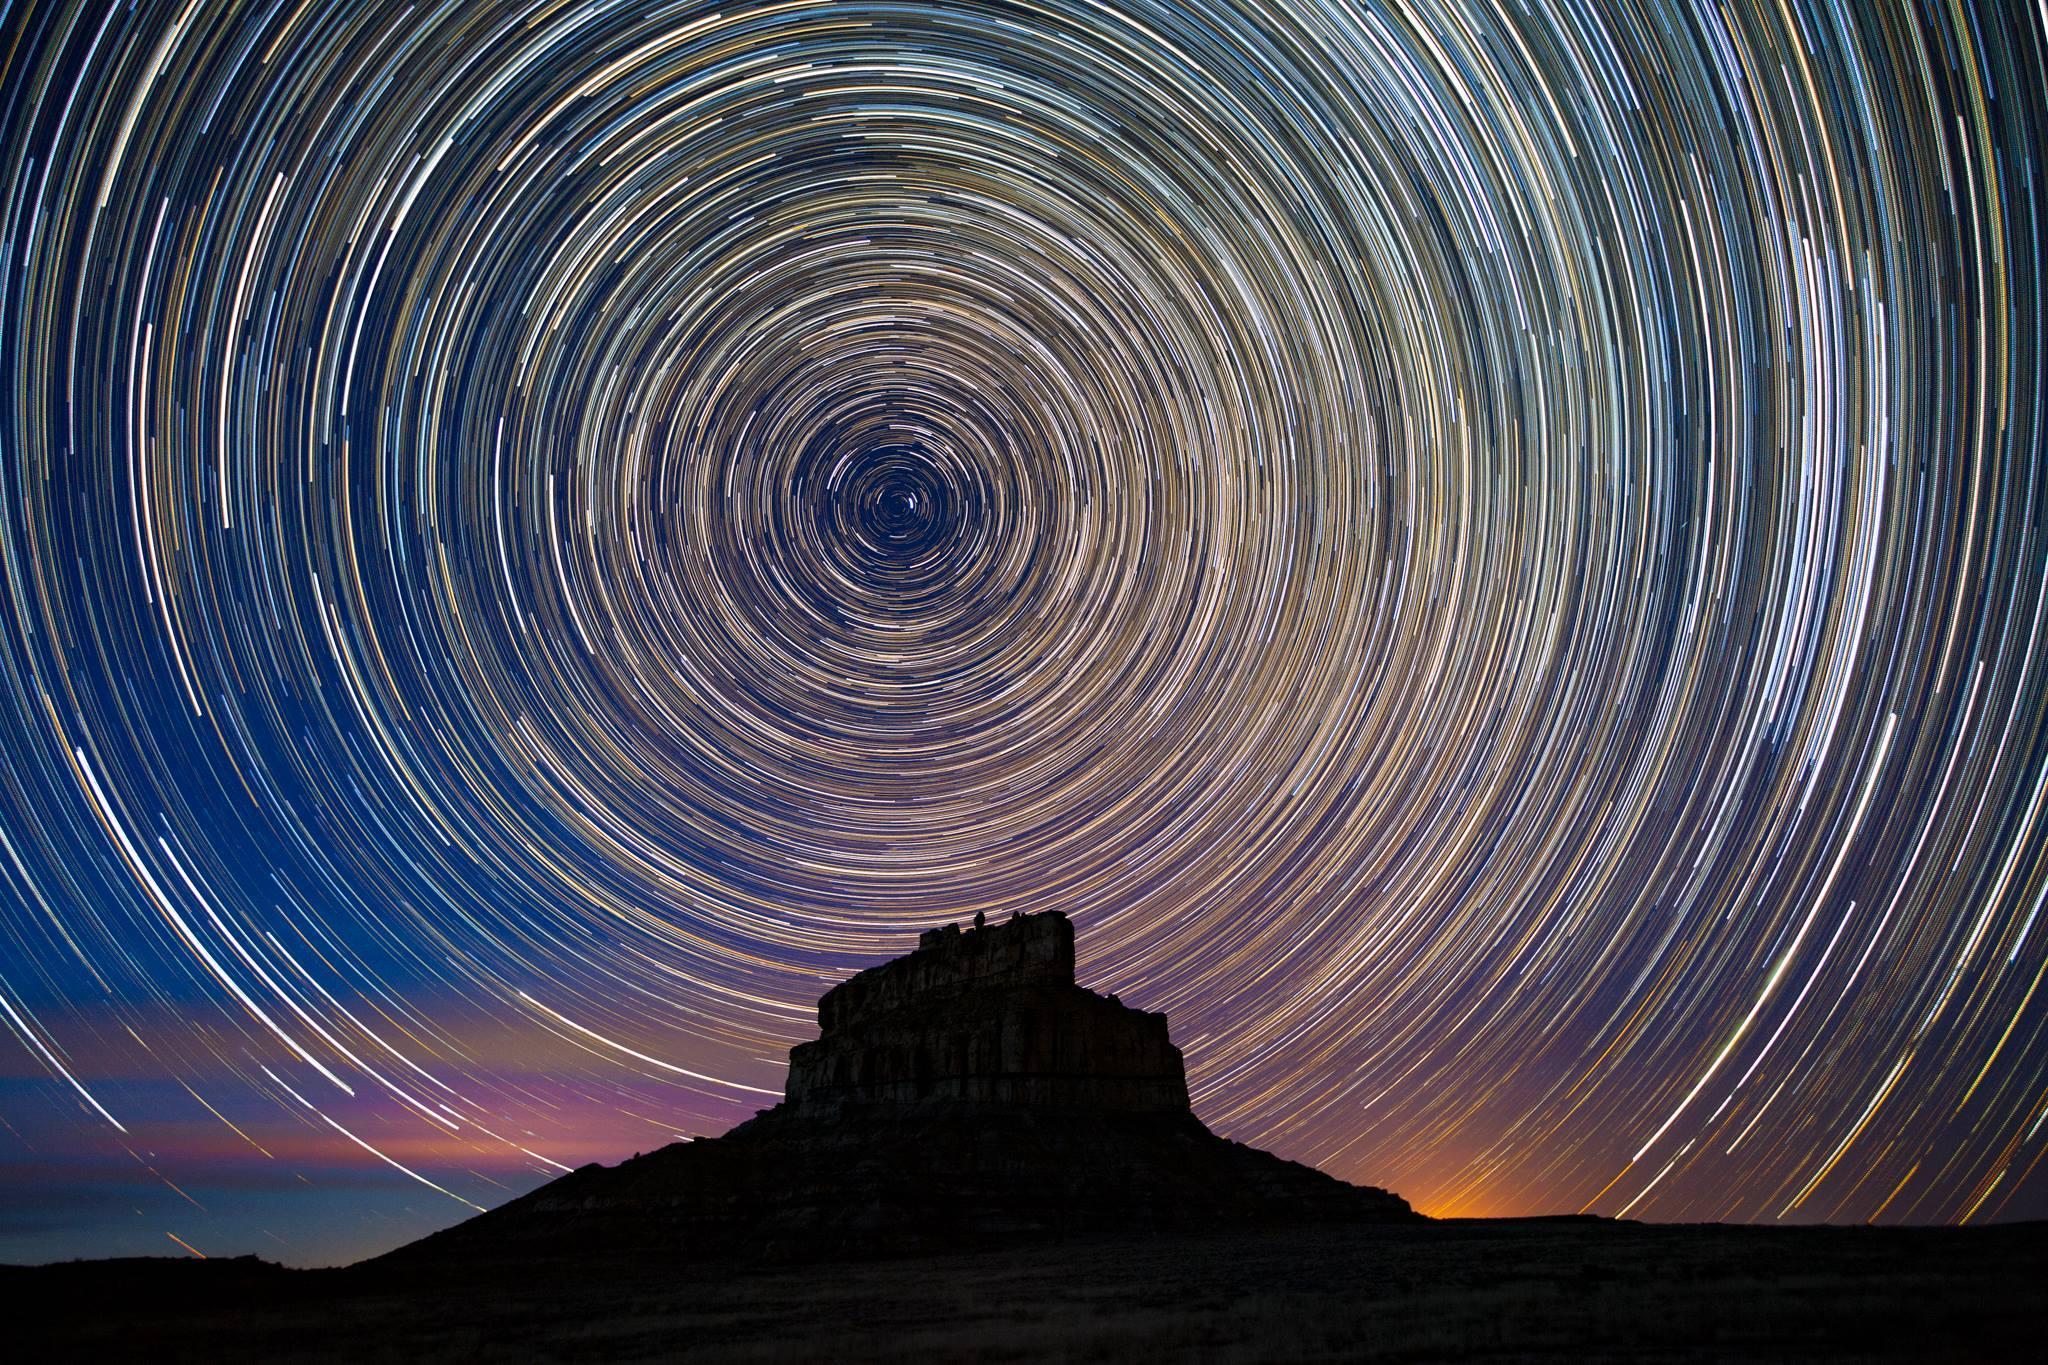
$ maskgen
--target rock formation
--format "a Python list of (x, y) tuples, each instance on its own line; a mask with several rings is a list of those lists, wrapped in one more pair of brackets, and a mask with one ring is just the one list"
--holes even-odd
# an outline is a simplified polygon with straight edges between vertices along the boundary
[(818, 1117), (863, 1104), (921, 1104), (950, 1100), (982, 1104), (1062, 1106), (1132, 1113), (1187, 1113), (1189, 1104), (1181, 1054), (1169, 1040), (1165, 1016), (1131, 1009), (1075, 985), (1073, 926), (1066, 916), (1053, 911), (963, 931), (954, 925), (922, 934), (917, 952), (863, 972), (829, 991), (819, 1003), (820, 1038), (792, 1049), (785, 1104), (794, 1113)]
[(851, 977), (820, 1000), (820, 1038), (793, 1048), (785, 1101), (717, 1138), (677, 1144), (609, 1168), (588, 1165), (492, 1212), (381, 1258), (386, 1265), (616, 1256), (804, 1258), (983, 1244), (1028, 1236), (1309, 1222), (1397, 1221), (1418, 1218), (1398, 1195), (1355, 1185), (1212, 1134), (1191, 1114), (1180, 1051), (1170, 1042), (1165, 1016), (1132, 1009), (1075, 985), (1073, 925), (1056, 911), (963, 930), (954, 925), (923, 934), (916, 952)]

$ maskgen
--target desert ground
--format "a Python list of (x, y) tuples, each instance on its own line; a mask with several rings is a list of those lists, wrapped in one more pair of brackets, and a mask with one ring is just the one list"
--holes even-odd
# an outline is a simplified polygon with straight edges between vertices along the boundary
[(1662, 1226), (1586, 1219), (1532, 1219), (1107, 1238), (992, 1248), (952, 1255), (741, 1265), (635, 1262), (480, 1266), (426, 1277), (379, 1270), (291, 1271), (257, 1262), (102, 1262), (0, 1270), (12, 1303), (35, 1305), (14, 1327), (25, 1359), (193, 1361), (1037, 1361), (1679, 1361), (2040, 1360), (2048, 1350), (2048, 1223), (1953, 1229)]

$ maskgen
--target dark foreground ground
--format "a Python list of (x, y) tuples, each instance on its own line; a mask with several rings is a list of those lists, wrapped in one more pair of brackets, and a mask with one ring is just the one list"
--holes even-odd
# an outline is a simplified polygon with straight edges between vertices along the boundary
[(725, 1362), (932, 1359), (977, 1361), (1656, 1360), (2040, 1360), (2048, 1356), (2048, 1223), (1969, 1229), (1780, 1229), (1532, 1220), (1357, 1227), (1061, 1243), (943, 1257), (728, 1269), (586, 1264), (477, 1267), (453, 1278), (353, 1271), (293, 1272), (255, 1262), (108, 1262), (0, 1270), (0, 1291), (11, 1305), (8, 1358), (178, 1361), (695, 1360)]

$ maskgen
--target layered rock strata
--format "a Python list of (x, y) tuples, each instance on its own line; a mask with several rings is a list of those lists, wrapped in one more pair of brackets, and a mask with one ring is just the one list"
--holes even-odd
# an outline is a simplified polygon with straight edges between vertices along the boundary
[(1006, 1105), (1061, 1106), (1130, 1113), (1187, 1113), (1189, 1104), (1181, 1053), (1169, 1040), (1166, 1016), (1132, 1009), (1075, 985), (1073, 926), (1056, 911), (963, 930), (956, 926), (925, 933), (915, 953), (863, 972), (829, 991), (819, 1003), (820, 1038), (792, 1049), (785, 1103), (793, 1112), (818, 1117), (840, 1112), (850, 1104), (921, 1104), (943, 1101)]

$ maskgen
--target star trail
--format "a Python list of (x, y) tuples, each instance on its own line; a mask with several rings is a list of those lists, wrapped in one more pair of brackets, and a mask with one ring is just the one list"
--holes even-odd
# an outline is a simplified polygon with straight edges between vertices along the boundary
[(244, 1251), (311, 1264), (381, 1250), (576, 1166), (715, 1132), (771, 1102), (823, 989), (943, 921), (1056, 908), (1076, 918), (1084, 982), (1172, 1017), (1200, 1115), (1215, 1128), (1456, 1215), (1585, 1210), (1653, 1219), (1959, 1221), (2048, 1214), (2048, 632), (2041, 187), (2048, 13), (2040, 5), (1349, 0), (334, 4), (13, 2), (0, 18), (0, 1172), (0, 1256)]

